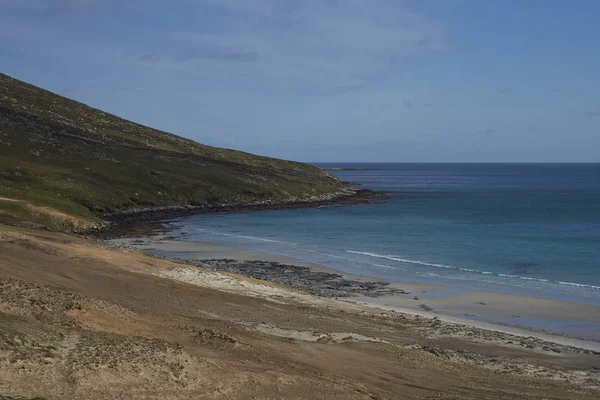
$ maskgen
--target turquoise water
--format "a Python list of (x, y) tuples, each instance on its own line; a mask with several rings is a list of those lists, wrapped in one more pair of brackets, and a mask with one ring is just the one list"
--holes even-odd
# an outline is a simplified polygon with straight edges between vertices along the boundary
[(372, 189), (389, 192), (390, 199), (374, 205), (260, 212), (192, 217), (178, 221), (172, 234), (192, 240), (242, 247), (295, 257), (308, 261), (322, 263), (343, 271), (393, 280), (406, 280), (450, 284), (454, 286), (526, 293), (596, 304), (600, 304), (600, 164), (347, 164), (319, 164), (334, 167), (359, 167), (365, 170), (333, 172), (341, 179)]

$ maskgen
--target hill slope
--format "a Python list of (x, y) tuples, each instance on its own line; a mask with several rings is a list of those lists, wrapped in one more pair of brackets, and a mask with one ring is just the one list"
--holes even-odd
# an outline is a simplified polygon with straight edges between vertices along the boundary
[(349, 188), (332, 176), (311, 165), (252, 155), (244, 152), (206, 146), (184, 138), (131, 122), (4, 75), (0, 73), (0, 222), (30, 220), (54, 228), (68, 229), (93, 224), (105, 213), (141, 208), (190, 205), (237, 204), (271, 200), (276, 202), (342, 194)]

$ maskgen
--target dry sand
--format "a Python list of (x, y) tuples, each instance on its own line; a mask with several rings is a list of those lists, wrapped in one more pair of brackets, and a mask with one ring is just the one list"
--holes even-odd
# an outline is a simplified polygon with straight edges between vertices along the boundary
[[(394, 282), (390, 285), (408, 293), (376, 297), (351, 297), (345, 300), (384, 309), (432, 318), (437, 317), (445, 321), (457, 323), (519, 335), (533, 336), (560, 343), (600, 351), (600, 343), (594, 340), (579, 340), (528, 328), (528, 322), (541, 320), (552, 321), (559, 320), (590, 327), (589, 337), (600, 340), (600, 307), (594, 305), (493, 291), (465, 291), (439, 285), (411, 282)], [(318, 264), (303, 262), (293, 258), (272, 254), (249, 251), (245, 249), (204, 243), (172, 240), (165, 236), (131, 239), (118, 239), (113, 242), (135, 247), (156, 254), (185, 259), (227, 259), (245, 261), (266, 261), (308, 267), (314, 271), (337, 273), (348, 279), (369, 281), (377, 278), (347, 274)], [(486, 317), (492, 320), (503, 321), (503, 324), (491, 323)]]
[(40, 396), (47, 399), (251, 399), (597, 399), (600, 395), (600, 354), (587, 350), (461, 325), (311, 295), (276, 284), (231, 274), (223, 274), (148, 256), (139, 252), (60, 234), (0, 226), (0, 396)]

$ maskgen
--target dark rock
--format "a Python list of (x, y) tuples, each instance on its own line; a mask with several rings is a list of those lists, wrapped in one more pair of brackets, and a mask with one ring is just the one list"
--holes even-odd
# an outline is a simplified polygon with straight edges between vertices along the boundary
[(175, 219), (194, 215), (211, 214), (225, 214), (243, 212), (278, 210), (289, 209), (312, 208), (327, 206), (348, 206), (368, 204), (386, 199), (387, 195), (382, 192), (378, 192), (367, 189), (361, 189), (335, 195), (281, 202), (275, 202), (268, 200), (252, 203), (230, 204), (197, 204), (181, 206), (175, 206), (133, 209), (126, 211), (103, 215), (104, 223), (101, 227), (80, 232), (81, 235), (99, 239), (113, 239), (123, 237), (139, 237), (168, 232), (170, 228), (169, 222)]
[(402, 290), (391, 287), (388, 282), (379, 282), (357, 281), (343, 278), (340, 274), (325, 272), (316, 272), (307, 267), (282, 264), (276, 262), (256, 261), (210, 260), (176, 260), (176, 261), (198, 266), (215, 271), (224, 271), (283, 284), (317, 295), (330, 298), (360, 296), (377, 297), (386, 295), (403, 294)]

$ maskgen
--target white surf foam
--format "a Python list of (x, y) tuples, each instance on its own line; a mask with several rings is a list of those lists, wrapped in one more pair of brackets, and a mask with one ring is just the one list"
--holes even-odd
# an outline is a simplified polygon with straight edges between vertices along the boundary
[(351, 250), (346, 250), (346, 252), (365, 256), (383, 259), (410, 264), (419, 265), (430, 267), (448, 269), (473, 273), (503, 277), (508, 278), (517, 279), (547, 283), (551, 283), (585, 288), (597, 290), (600, 290), (600, 286), (569, 282), (559, 281), (553, 281), (548, 279), (522, 276), (485, 271), (459, 267), (436, 263), (431, 263), (417, 260), (413, 260), (390, 255), (384, 255), (370, 252), (366, 252)]

